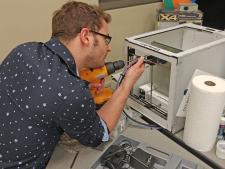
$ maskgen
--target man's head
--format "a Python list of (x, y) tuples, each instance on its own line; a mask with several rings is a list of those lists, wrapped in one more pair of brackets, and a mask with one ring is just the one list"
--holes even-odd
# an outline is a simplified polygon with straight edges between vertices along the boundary
[(102, 20), (103, 20), (107, 23), (111, 23), (111, 16), (103, 11), (102, 9), (96, 6), (92, 6), (82, 2), (70, 1), (65, 4), (59, 10), (55, 11), (54, 15), (52, 19), (52, 36), (59, 36), (66, 40), (72, 39), (72, 38), (76, 37), (79, 32), (83, 29), (81, 28), (87, 28), (93, 31), (99, 31), (102, 25)]
[[(108, 23), (111, 22), (111, 16), (103, 11), (103, 10), (96, 6), (92, 6), (82, 2), (70, 1), (62, 6), (61, 9), (57, 10), (54, 14), (52, 21), (52, 35), (60, 38), (64, 42), (68, 42), (71, 44), (67, 46), (71, 52), (75, 59), (75, 61), (83, 67), (94, 68), (99, 67), (104, 65), (104, 61), (107, 55), (107, 53), (111, 51), (109, 44), (111, 38), (108, 34)], [(78, 47), (80, 47), (82, 51), (79, 51)]]

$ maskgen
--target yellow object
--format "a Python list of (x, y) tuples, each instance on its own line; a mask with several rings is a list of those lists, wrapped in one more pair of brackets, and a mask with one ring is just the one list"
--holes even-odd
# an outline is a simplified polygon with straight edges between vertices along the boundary
[[(101, 84), (101, 82), (108, 74), (106, 66), (102, 66), (104, 67), (93, 69), (94, 70), (88, 69), (83, 69), (80, 73), (80, 75), (81, 79), (82, 79), (94, 84)], [(96, 88), (92, 88), (91, 91), (91, 93), (93, 97), (95, 104), (99, 104), (99, 105), (104, 103), (105, 102), (111, 97), (113, 92), (112, 91), (110, 88), (103, 88), (100, 93)]]
[[(124, 61), (120, 60), (119, 61), (109, 62), (107, 63), (102, 67), (94, 69), (84, 69), (80, 71), (80, 75), (81, 79), (85, 80), (93, 84), (101, 84), (102, 86), (102, 79), (103, 81), (105, 77), (124, 67), (125, 65)], [(111, 97), (113, 92), (112, 91), (110, 88), (104, 88), (99, 91), (98, 88), (98, 87), (94, 88), (91, 88), (91, 93), (93, 97), (95, 104), (100, 105), (101, 105), (105, 102)]]

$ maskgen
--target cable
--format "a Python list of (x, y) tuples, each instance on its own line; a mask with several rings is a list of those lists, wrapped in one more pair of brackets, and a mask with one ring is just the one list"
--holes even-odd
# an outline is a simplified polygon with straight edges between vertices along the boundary
[[(138, 59), (140, 56), (135, 55), (136, 57), (136, 58), (132, 60), (127, 62), (127, 65), (126, 65), (124, 70), (120, 75), (119, 79), (118, 79), (116, 88), (120, 87), (119, 86), (122, 82), (125, 76), (125, 75), (130, 68), (135, 64), (137, 63)], [(149, 56), (147, 55), (143, 57), (146, 59), (144, 59), (144, 63), (146, 64), (153, 65), (160, 64), (155, 62), (154, 62), (146, 58)]]
[(123, 71), (120, 75), (120, 76), (117, 82), (117, 83), (116, 87), (117, 89), (123, 80), (125, 76), (125, 75), (130, 67), (132, 67), (136, 62), (137, 64), (138, 59), (137, 58), (130, 61), (128, 61), (126, 66)]
[(151, 129), (157, 129), (158, 130), (162, 128), (162, 127), (159, 126), (155, 124), (149, 124), (143, 123), (139, 121), (136, 120), (130, 116), (123, 110), (123, 112), (127, 118), (133, 121), (134, 121), (134, 122), (139, 124), (150, 128)]
[[(128, 63), (123, 72), (121, 73), (119, 78), (117, 82), (116, 88), (120, 87), (119, 86), (122, 82), (125, 76), (125, 75), (129, 68), (130, 68), (135, 64), (137, 63), (138, 59), (139, 56), (135, 55), (138, 57), (128, 62), (126, 63)], [(153, 125), (140, 122), (136, 120), (130, 116), (124, 111), (126, 110), (123, 110), (123, 112), (127, 118), (141, 125), (149, 127), (151, 129), (160, 129), (162, 128), (157, 125)], [(145, 59), (144, 62), (145, 63), (150, 65), (154, 65), (159, 63), (156, 63), (150, 60)], [(145, 58), (148, 56), (144, 56)]]

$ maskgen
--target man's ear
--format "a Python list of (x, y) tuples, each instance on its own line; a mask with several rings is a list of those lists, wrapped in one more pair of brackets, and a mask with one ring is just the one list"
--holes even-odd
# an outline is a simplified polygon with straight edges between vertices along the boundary
[(80, 39), (81, 43), (85, 45), (89, 45), (89, 44), (91, 40), (90, 32), (88, 28), (82, 28), (80, 32)]

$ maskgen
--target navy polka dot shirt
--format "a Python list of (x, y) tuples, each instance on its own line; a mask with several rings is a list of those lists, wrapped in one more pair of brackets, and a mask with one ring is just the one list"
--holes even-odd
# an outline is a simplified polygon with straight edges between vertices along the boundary
[(77, 75), (74, 60), (67, 48), (56, 38), (52, 38), (46, 43), (31, 42), (23, 44), (15, 48), (3, 62), (0, 68), (0, 159), (0, 168), (24, 168), (40, 169), (45, 168), (58, 141), (61, 134), (65, 132), (73, 138), (77, 139), (81, 143), (88, 146), (96, 146), (100, 144), (104, 135), (105, 130), (101, 120), (95, 110), (95, 105), (89, 91), (88, 83), (80, 79)]

